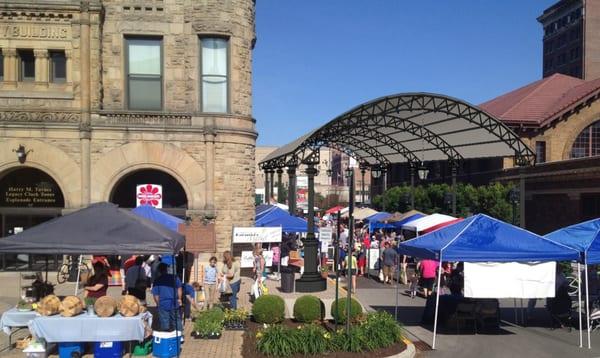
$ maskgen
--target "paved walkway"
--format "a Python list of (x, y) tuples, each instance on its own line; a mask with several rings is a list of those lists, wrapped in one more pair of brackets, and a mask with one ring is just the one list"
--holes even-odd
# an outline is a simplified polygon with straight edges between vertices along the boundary
[[(455, 327), (441, 328), (438, 334), (436, 351), (422, 351), (419, 357), (456, 357), (475, 358), (484, 357), (488, 358), (501, 357), (600, 357), (600, 332), (592, 332), (592, 351), (585, 348), (579, 348), (579, 333), (575, 330), (570, 332), (561, 329), (549, 330), (549, 317), (545, 310), (543, 300), (539, 300), (531, 327), (524, 327), (510, 323), (515, 321), (513, 300), (501, 300), (502, 324), (499, 332), (474, 334), (472, 330), (462, 328), (459, 333)], [(399, 297), (398, 320), (404, 323), (408, 338), (416, 342), (423, 341), (416, 347), (430, 345), (433, 335), (431, 326), (422, 326), (420, 322), (426, 300), (418, 297), (414, 299), (401, 294)], [(394, 315), (396, 298), (395, 294), (396, 290), (394, 286), (383, 285), (375, 281), (359, 278), (357, 296), (366, 308), (370, 310), (386, 310)], [(408, 287), (400, 285), (400, 292), (404, 292)], [(586, 343), (586, 337), (584, 332), (584, 346)]]

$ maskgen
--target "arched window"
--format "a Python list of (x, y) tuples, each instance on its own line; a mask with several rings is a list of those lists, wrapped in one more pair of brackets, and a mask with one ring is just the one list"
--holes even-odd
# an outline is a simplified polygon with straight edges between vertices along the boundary
[(571, 152), (571, 158), (580, 158), (592, 156), (600, 155), (600, 120), (587, 127), (578, 135), (573, 144)]

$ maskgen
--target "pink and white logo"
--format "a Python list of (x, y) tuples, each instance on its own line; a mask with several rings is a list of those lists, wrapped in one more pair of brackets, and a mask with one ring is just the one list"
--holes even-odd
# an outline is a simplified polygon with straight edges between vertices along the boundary
[(141, 185), (137, 185), (136, 190), (136, 196), (137, 206), (146, 205), (150, 205), (157, 208), (162, 208), (162, 186), (153, 184), (143, 184)]

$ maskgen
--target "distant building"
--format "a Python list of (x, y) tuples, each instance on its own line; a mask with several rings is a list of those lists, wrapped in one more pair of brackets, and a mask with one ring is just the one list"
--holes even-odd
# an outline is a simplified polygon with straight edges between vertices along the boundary
[(560, 73), (583, 79), (595, 79), (600, 77), (600, 2), (587, 0), (561, 0), (544, 11), (542, 15), (538, 17), (538, 21), (542, 24), (544, 32), (543, 43), (543, 77), (547, 77), (555, 73)]

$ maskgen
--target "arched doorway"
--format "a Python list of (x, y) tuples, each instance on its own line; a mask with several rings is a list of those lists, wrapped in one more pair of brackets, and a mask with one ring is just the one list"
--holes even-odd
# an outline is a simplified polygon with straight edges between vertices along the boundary
[[(2, 237), (6, 237), (61, 215), (65, 202), (62, 190), (53, 178), (42, 170), (29, 167), (19, 167), (0, 173), (0, 228)], [(19, 255), (1, 255), (0, 260), (0, 270), (45, 270), (47, 255), (28, 255), (24, 253)], [(50, 269), (57, 266), (58, 261), (56, 255), (49, 259)]]
[(123, 208), (135, 208), (137, 205), (137, 185), (150, 184), (154, 186), (158, 185), (162, 186), (162, 193), (160, 197), (162, 201), (162, 206), (161, 210), (175, 216), (185, 218), (188, 205), (188, 199), (185, 191), (183, 187), (176, 178), (165, 172), (153, 169), (141, 169), (128, 174), (121, 178), (113, 188), (109, 200)]

